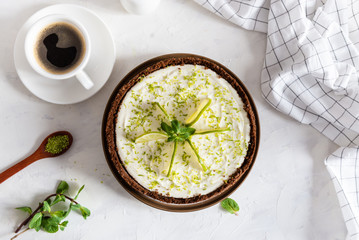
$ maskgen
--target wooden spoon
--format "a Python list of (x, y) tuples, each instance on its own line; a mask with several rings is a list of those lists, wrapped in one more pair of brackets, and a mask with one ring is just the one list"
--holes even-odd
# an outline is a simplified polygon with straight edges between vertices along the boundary
[[(6, 180), (13, 175), (29, 165), (38, 160), (45, 158), (57, 157), (57, 156), (61, 155), (67, 151), (70, 147), (73, 141), (73, 137), (72, 136), (69, 132), (65, 131), (59, 131), (53, 133), (46, 137), (36, 151), (31, 155), (25, 159), (6, 170), (0, 174), (0, 183), (4, 182)], [(48, 139), (55, 136), (59, 136), (60, 135), (68, 135), (69, 139), (69, 145), (61, 152), (56, 154), (50, 153), (45, 151), (45, 147), (48, 142)]]

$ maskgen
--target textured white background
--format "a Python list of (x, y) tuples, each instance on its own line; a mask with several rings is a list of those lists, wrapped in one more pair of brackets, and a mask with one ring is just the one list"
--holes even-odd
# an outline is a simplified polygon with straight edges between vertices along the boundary
[[(118, 0), (88, 1), (69, 1), (19, 0), (17, 1), (0, 1), (0, 126), (0, 172), (25, 157), (35, 150), (44, 137), (55, 130), (68, 130), (74, 134), (74, 144), (68, 153), (56, 159), (44, 159), (30, 166), (0, 185), (0, 239), (9, 239), (17, 225), (23, 220), (25, 214), (13, 208), (25, 205), (34, 207), (54, 190), (59, 180), (67, 180), (74, 189), (85, 183), (85, 188), (78, 201), (92, 210), (92, 216), (85, 221), (78, 214), (69, 215), (69, 224), (66, 230), (52, 235), (44, 232), (28, 231), (18, 239), (69, 239), (73, 240), (122, 239), (231, 239), (262, 240), (313, 239), (324, 240), (345, 239), (346, 232), (334, 188), (323, 162), (324, 158), (336, 149), (335, 145), (309, 126), (302, 125), (279, 113), (266, 103), (260, 94), (260, 76), (265, 50), (266, 38), (264, 34), (246, 31), (216, 16), (190, 0), (163, 0), (155, 12), (145, 16), (127, 14)], [(194, 53), (214, 59), (231, 69), (247, 86), (257, 105), (261, 122), (261, 139), (260, 150), (252, 172), (241, 186), (231, 197), (237, 200), (241, 209), (237, 217), (222, 211), (219, 205), (193, 213), (172, 213), (154, 209), (143, 204), (132, 197), (120, 186), (110, 172), (103, 154), (101, 140), (101, 125), (103, 112), (109, 96), (114, 88), (126, 73), (145, 60), (159, 55), (178, 52)], [(93, 10), (104, 20), (112, 32), (117, 49), (117, 58), (112, 75), (102, 90), (91, 98), (81, 103), (72, 105), (54, 105), (38, 99), (23, 86), (16, 73), (13, 61), (13, 45), (18, 31), (27, 18), (39, 9), (57, 3), (75, 3)]]

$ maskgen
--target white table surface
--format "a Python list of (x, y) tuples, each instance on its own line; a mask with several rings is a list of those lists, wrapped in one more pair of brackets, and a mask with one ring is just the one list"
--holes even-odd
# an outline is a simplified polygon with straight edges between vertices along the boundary
[[(19, 0), (15, 1), (0, 1), (0, 129), (1, 133), (0, 148), (1, 153), (0, 172), (29, 155), (48, 133), (59, 130), (67, 130), (74, 134), (74, 143), (69, 152), (59, 158), (42, 160), (28, 167), (0, 185), (0, 239), (10, 239), (17, 225), (21, 223), (26, 214), (13, 208), (25, 205), (36, 207), (39, 201), (54, 191), (60, 179), (67, 180), (73, 188), (86, 185), (78, 200), (92, 211), (92, 215), (86, 221), (74, 212), (68, 217), (69, 223), (66, 231), (53, 234), (42, 232), (28, 231), (17, 239), (64, 239), (75, 240), (122, 239), (229, 239), (264, 240), (311, 239), (326, 240), (345, 239), (346, 232), (335, 191), (323, 162), (324, 158), (336, 149), (335, 145), (309, 126), (302, 125), (278, 112), (265, 102), (260, 93), (260, 74), (265, 51), (266, 38), (264, 34), (246, 31), (216, 16), (190, 0), (163, 0), (158, 8), (151, 15), (139, 16), (130, 14), (125, 11), (118, 0), (82, 0), (74, 1)], [(126, 73), (142, 62), (158, 55), (178, 52), (199, 54), (214, 59), (231, 69), (246, 85), (254, 98), (261, 119), (261, 142), (258, 156), (250, 175), (232, 196), (240, 206), (239, 217), (226, 213), (218, 205), (199, 211), (188, 213), (171, 213), (152, 208), (140, 202), (127, 193), (112, 175), (104, 157), (101, 140), (101, 125), (103, 112), (108, 99), (114, 88)], [(73, 3), (89, 8), (98, 14), (111, 29), (117, 49), (117, 57), (114, 69), (107, 83), (96, 95), (81, 103), (70, 105), (56, 105), (40, 100), (25, 88), (15, 70), (13, 59), (13, 45), (18, 31), (27, 18), (39, 9), (57, 3)]]

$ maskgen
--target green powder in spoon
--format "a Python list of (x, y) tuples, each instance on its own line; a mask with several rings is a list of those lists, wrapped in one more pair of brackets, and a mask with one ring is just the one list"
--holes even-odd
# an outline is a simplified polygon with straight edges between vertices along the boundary
[(57, 135), (59, 136), (54, 136), (49, 138), (47, 143), (45, 147), (45, 151), (50, 153), (52, 154), (56, 154), (60, 153), (64, 150), (69, 146), (69, 136), (67, 135)]

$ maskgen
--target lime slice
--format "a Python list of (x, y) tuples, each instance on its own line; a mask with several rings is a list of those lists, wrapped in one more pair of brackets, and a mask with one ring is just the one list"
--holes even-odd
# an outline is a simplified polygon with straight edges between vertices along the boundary
[(169, 121), (171, 121), (171, 119), (167, 112), (166, 111), (158, 102), (154, 102), (155, 105), (162, 111)]
[(226, 128), (220, 128), (208, 130), (197, 131), (192, 135), (201, 135), (213, 133), (219, 133), (227, 131), (230, 131), (230, 128), (228, 127)]
[(207, 171), (207, 169), (197, 151), (192, 143), (189, 139), (185, 140), (189, 143), (189, 145), (193, 151), (197, 158), (197, 160), (200, 165), (201, 166), (203, 171)]
[(183, 145), (183, 151), (187, 154), (189, 155), (188, 161), (190, 166), (195, 169), (200, 170), (198, 171), (203, 171), (203, 169), (201, 165), (198, 160), (197, 156), (189, 144), (187, 144), (187, 143)]
[(177, 144), (178, 144), (176, 140), (174, 143), (174, 148), (173, 150), (171, 159), (169, 168), (167, 173), (167, 177), (169, 177), (171, 173), (173, 164), (177, 149)]
[(201, 101), (198, 107), (194, 113), (185, 121), (186, 126), (191, 126), (197, 122), (206, 109), (210, 106), (211, 102), (211, 99), (207, 98)]
[(154, 141), (163, 139), (167, 139), (169, 137), (165, 134), (160, 132), (148, 132), (150, 133), (146, 133), (140, 136), (135, 139), (135, 143), (142, 143), (150, 141)]

